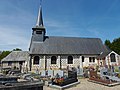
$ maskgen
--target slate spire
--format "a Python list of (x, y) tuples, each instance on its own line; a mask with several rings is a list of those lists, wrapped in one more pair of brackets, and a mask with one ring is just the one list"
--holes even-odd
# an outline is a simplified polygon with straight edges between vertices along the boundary
[(40, 5), (38, 15), (36, 26), (37, 27), (43, 27), (44, 26), (43, 23), (42, 11), (42, 7), (40, 3)]

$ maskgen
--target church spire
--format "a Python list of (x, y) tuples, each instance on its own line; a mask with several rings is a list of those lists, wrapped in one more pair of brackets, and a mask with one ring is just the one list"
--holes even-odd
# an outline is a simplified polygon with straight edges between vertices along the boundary
[(41, 2), (43, 1), (40, 1), (40, 5), (38, 15), (36, 26), (32, 28), (33, 32), (32, 35), (33, 41), (43, 42), (44, 41), (46, 36), (45, 37), (46, 32), (45, 28), (43, 24), (42, 11)]
[(43, 23), (42, 11), (42, 7), (41, 2), (43, 1), (40, 1), (40, 5), (38, 15), (36, 26), (37, 27), (43, 26), (42, 27), (44, 26)]

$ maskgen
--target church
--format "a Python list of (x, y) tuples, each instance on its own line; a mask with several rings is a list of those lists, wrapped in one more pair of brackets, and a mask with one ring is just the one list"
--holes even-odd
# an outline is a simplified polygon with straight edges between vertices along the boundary
[(33, 30), (32, 35), (29, 49), (30, 59), (30, 64), (29, 62), (30, 71), (33, 71), (37, 69), (40, 70), (53, 70), (64, 69), (68, 67), (73, 67), (77, 68), (78, 67), (82, 68), (86, 66), (93, 66), (98, 65), (98, 56), (106, 52), (110, 52), (108, 48), (103, 44), (100, 38), (90, 38), (72, 37), (65, 37), (51, 36), (47, 36), (46, 33), (47, 30), (46, 29), (44, 26), (42, 14), (42, 8), (40, 5), (37, 21), (36, 26), (31, 29)]

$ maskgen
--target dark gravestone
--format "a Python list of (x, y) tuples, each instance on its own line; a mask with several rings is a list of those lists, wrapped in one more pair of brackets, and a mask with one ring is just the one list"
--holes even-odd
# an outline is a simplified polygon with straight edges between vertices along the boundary
[(68, 78), (72, 78), (77, 79), (77, 72), (72, 71), (68, 71)]
[[(60, 86), (64, 86), (78, 81), (77, 76), (77, 71), (72, 69), (72, 71), (68, 71), (68, 77), (67, 78), (61, 77), (63, 78), (56, 78), (53, 80), (52, 78), (52, 84), (54, 84)], [(58, 82), (61, 80), (62, 80), (62, 82)]]

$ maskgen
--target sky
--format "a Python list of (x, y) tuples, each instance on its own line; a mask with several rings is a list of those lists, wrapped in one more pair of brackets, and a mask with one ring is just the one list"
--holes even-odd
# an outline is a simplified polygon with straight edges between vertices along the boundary
[[(116, 38), (120, 37), (120, 0), (42, 0), (42, 7), (43, 15), (44, 25), (46, 29), (46, 35), (53, 36), (75, 37), (94, 38), (100, 38), (103, 42), (107, 39), (111, 41), (115, 39)], [(36, 24), (37, 16), (40, 3), (40, 0), (0, 0), (0, 51), (7, 50), (12, 50), (15, 48), (20, 48), (23, 50), (28, 50), (29, 47), (32, 34), (32, 29)]]

